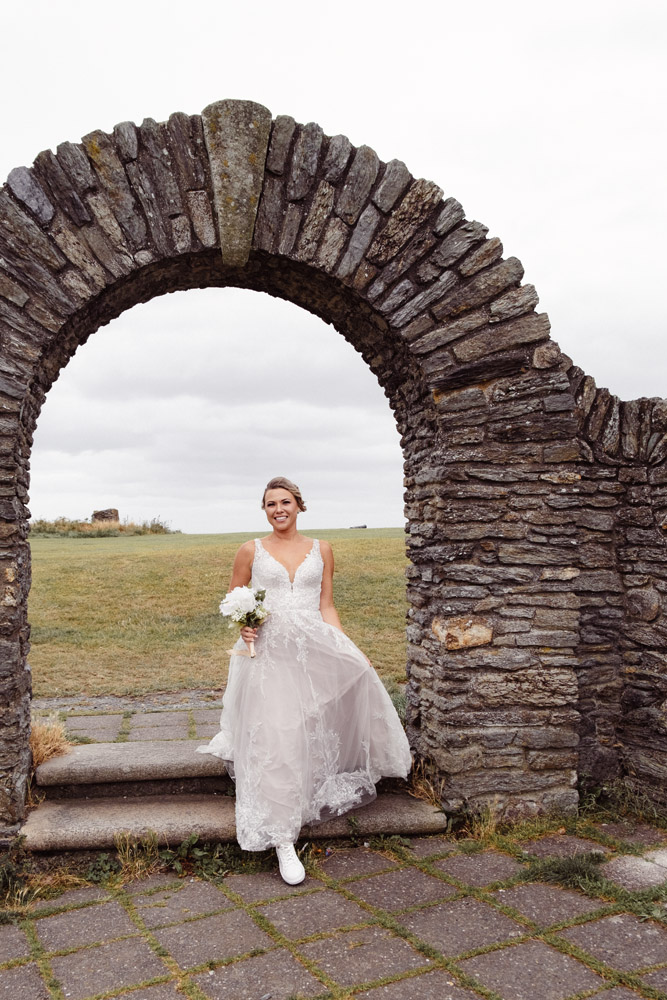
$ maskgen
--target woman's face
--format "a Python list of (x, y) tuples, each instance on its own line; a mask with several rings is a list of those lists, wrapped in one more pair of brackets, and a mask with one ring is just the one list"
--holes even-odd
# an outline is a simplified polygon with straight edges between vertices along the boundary
[(275, 530), (282, 531), (294, 525), (299, 511), (295, 497), (288, 491), (282, 488), (267, 490), (264, 499), (264, 507), (268, 522)]

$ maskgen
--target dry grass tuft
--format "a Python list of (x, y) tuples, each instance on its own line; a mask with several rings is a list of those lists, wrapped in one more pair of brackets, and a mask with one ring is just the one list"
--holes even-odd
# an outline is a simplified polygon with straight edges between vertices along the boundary
[(156, 834), (152, 831), (140, 838), (134, 837), (127, 832), (120, 832), (114, 839), (114, 844), (120, 865), (120, 869), (117, 875), (117, 880), (122, 884), (128, 883), (155, 873), (164, 869), (165, 865), (159, 854)]
[(56, 718), (51, 717), (46, 719), (37, 719), (33, 720), (30, 738), (30, 747), (32, 755), (33, 769), (52, 758), (68, 753), (74, 744), (70, 742), (67, 736), (65, 724)]
[(500, 813), (499, 798), (495, 797), (493, 801), (478, 808), (471, 813), (463, 831), (466, 837), (476, 840), (487, 841), (494, 837), (497, 832), (500, 821)]
[(38, 895), (32, 887), (21, 883), (17, 882), (10, 886), (4, 896), (2, 903), (2, 909), (17, 916), (22, 917), (29, 914)]
[(89, 886), (90, 882), (86, 878), (71, 871), (64, 867), (60, 867), (51, 871), (30, 873), (26, 877), (26, 885), (36, 898), (45, 899), (52, 899), (64, 891)]
[(410, 785), (408, 789), (408, 794), (417, 799), (425, 801), (431, 804), (437, 809), (442, 810), (442, 802), (445, 790), (445, 780), (436, 776), (435, 770), (429, 761), (423, 758), (416, 758), (409, 779)]

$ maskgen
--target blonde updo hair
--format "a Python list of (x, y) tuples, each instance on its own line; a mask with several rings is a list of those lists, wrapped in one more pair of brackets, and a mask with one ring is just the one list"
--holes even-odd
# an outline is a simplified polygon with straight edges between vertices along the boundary
[(267, 484), (263, 494), (261, 508), (265, 510), (265, 500), (266, 494), (269, 490), (278, 489), (283, 489), (288, 491), (294, 496), (298, 509), (304, 513), (307, 509), (302, 497), (301, 492), (298, 486), (285, 477), (274, 477)]

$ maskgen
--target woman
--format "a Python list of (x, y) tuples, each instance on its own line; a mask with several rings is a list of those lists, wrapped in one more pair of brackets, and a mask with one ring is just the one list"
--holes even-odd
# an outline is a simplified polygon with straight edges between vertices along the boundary
[[(412, 763), (407, 740), (391, 701), (368, 659), (343, 632), (333, 601), (333, 557), (330, 544), (302, 536), (297, 529), (298, 513), (307, 510), (297, 486), (282, 476), (269, 481), (261, 503), (272, 531), (267, 537), (244, 543), (236, 554), (230, 588), (248, 585), (267, 590), (264, 604), (270, 614), (258, 629), (244, 627), (233, 651), (221, 719), (221, 732), (201, 751), (222, 757), (236, 783), (236, 835), (242, 849), (254, 851), (276, 847), (281, 875), (288, 884), (299, 884), (306, 875), (293, 847), (302, 826), (334, 816), (374, 799), (376, 782), (383, 776), (407, 776)], [(256, 654), (251, 660), (243, 650), (254, 641)]]

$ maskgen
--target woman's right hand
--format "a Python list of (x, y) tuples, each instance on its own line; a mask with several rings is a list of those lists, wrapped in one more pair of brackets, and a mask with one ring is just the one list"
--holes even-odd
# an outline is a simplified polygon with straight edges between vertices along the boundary
[(253, 628), (245, 626), (240, 630), (240, 635), (244, 642), (250, 651), (252, 641), (253, 643), (257, 638), (257, 628)]

